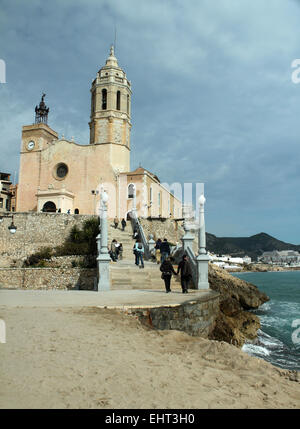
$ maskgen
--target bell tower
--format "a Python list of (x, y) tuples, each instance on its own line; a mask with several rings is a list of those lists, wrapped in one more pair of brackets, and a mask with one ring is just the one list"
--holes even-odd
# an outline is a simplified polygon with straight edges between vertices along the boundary
[(90, 133), (90, 144), (95, 145), (108, 145), (110, 157), (111, 166), (121, 172), (130, 171), (130, 134), (131, 124), (130, 120), (131, 104), (131, 83), (127, 78), (125, 73), (119, 66), (114, 53), (114, 46), (112, 45), (110, 49), (110, 54), (106, 61), (105, 66), (101, 68), (92, 84), (91, 91), (91, 98)]

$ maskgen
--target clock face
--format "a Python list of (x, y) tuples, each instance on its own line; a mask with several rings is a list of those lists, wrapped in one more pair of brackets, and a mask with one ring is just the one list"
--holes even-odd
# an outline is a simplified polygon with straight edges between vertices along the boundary
[(27, 148), (28, 150), (32, 150), (33, 149), (35, 145), (34, 141), (29, 141), (27, 144)]

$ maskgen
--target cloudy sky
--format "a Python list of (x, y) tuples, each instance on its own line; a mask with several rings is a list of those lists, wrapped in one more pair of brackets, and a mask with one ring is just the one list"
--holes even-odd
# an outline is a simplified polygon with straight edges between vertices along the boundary
[(133, 93), (132, 101), (131, 168), (142, 166), (158, 175), (163, 183), (205, 183), (207, 230), (219, 236), (249, 236), (263, 231), (290, 243), (300, 244), (300, 85), (292, 82), (292, 62), (300, 57), (300, 2), (295, 0), (52, 0), (0, 0), (0, 58), (6, 62), (6, 83), (0, 83), (0, 171), (10, 172), (18, 178), (21, 126), (34, 123), (34, 108), (44, 91), (50, 108), (49, 125), (61, 135), (82, 144), (89, 144), (90, 85), (99, 69), (104, 65), (116, 33), (116, 57), (132, 83)]

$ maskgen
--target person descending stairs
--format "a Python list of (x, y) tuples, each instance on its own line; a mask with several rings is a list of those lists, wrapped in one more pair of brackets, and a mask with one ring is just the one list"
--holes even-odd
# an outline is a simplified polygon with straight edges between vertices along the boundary
[[(111, 286), (112, 290), (127, 289), (153, 289), (160, 290), (165, 293), (164, 281), (161, 277), (160, 265), (159, 265), (152, 261), (144, 261), (144, 269), (142, 270), (135, 265), (135, 257), (133, 250), (136, 240), (133, 239), (133, 234), (131, 226), (129, 222), (123, 232), (121, 224), (117, 229), (112, 221), (108, 226), (108, 240), (109, 250), (113, 239), (118, 243), (122, 243), (123, 250), (122, 253), (122, 258), (120, 258), (115, 262), (111, 261), (110, 269), (111, 275)], [(172, 284), (172, 290), (180, 292), (181, 290), (180, 281), (175, 275)], [(173, 266), (176, 271), (178, 266)]]

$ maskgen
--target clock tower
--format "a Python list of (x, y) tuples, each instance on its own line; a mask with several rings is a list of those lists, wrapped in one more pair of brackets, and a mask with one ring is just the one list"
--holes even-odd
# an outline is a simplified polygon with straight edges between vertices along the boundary
[(28, 211), (33, 209), (33, 201), (37, 202), (36, 189), (40, 186), (41, 164), (41, 155), (42, 151), (58, 139), (58, 133), (51, 129), (47, 124), (49, 109), (45, 104), (44, 100), (45, 94), (43, 94), (40, 104), (35, 109), (35, 124), (23, 126), (22, 129), (22, 137), (20, 159), (19, 182), (16, 210)]

